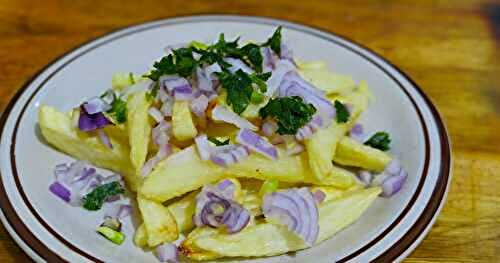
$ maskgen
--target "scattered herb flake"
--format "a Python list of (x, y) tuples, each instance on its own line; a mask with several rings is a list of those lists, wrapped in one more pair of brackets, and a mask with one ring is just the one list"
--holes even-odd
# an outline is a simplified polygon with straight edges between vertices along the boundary
[(377, 132), (367, 140), (364, 144), (383, 151), (386, 151), (390, 149), (390, 141), (391, 143), (390, 135), (386, 132)]
[(251, 95), (251, 99), (250, 99), (253, 104), (258, 104), (264, 101), (265, 96), (257, 91), (253, 91)]
[(278, 123), (278, 134), (296, 134), (298, 130), (306, 124), (312, 119), (312, 115), (316, 112), (316, 108), (311, 104), (305, 103), (299, 96), (295, 96), (291, 97), (286, 97), (271, 99), (266, 106), (260, 109), (259, 113), (262, 118), (271, 117), (275, 118)]
[(109, 113), (117, 123), (122, 123), (126, 122), (127, 116), (127, 103), (119, 97), (115, 97), (111, 104), (111, 109), (106, 113)]
[(100, 210), (105, 200), (109, 197), (124, 193), (124, 189), (119, 182), (112, 182), (97, 187), (83, 198), (83, 207), (88, 210), (95, 211)]
[(348, 120), (350, 116), (350, 114), (347, 108), (344, 104), (337, 100), (335, 100), (334, 105), (334, 106), (336, 110), (336, 119), (337, 123), (346, 123)]
[(223, 72), (216, 74), (221, 82), (222, 86), (227, 92), (227, 97), (226, 101), (228, 105), (230, 105), (235, 113), (240, 114), (246, 109), (250, 102), (252, 92), (253, 92), (252, 84), (252, 80), (248, 74), (244, 72), (241, 69), (232, 74), (228, 72)]
[(263, 45), (264, 46), (269, 46), (279, 57), (281, 53), (281, 31), (282, 27), (280, 25), (273, 34)]
[(230, 141), (231, 140), (227, 139), (223, 141), (220, 140), (214, 137), (208, 137), (208, 140), (213, 143), (217, 146), (219, 146), (228, 145)]

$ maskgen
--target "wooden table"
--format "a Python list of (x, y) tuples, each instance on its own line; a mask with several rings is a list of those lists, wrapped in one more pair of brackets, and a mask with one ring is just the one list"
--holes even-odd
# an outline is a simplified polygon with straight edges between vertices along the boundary
[[(225, 13), (268, 16), (285, 19), (314, 26), (339, 33), (365, 45), (392, 61), (411, 76), (432, 99), (445, 119), (453, 143), (454, 175), (447, 203), (431, 232), (418, 248), (408, 257), (407, 262), (500, 262), (500, 2), (474, 0), (432, 1), (428, 0), (410, 1), (368, 0), (316, 1), (262, 0), (231, 1), (199, 0), (135, 1), (136, 5), (128, 5), (118, 0), (96, 1), (65, 1), (1, 0), (0, 8), (0, 112), (23, 83), (54, 58), (88, 40), (120, 27), (156, 19), (190, 14), (211, 13)], [(30, 260), (1, 227), (0, 232), (0, 262), (25, 262)]]

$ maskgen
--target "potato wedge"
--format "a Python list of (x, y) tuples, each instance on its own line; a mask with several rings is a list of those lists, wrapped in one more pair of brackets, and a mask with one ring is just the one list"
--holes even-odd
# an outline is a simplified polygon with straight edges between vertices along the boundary
[(197, 135), (197, 130), (194, 123), (189, 106), (189, 101), (175, 101), (172, 111), (172, 131), (175, 138), (180, 141), (184, 141), (192, 139)]
[(146, 98), (146, 91), (132, 93), (128, 98), (127, 103), (127, 126), (130, 148), (131, 146), (130, 157), (131, 161), (135, 169), (137, 175), (140, 176), (140, 171), (146, 160), (148, 152), (148, 146), (150, 141), (152, 128), (149, 119), (149, 115), (148, 111), (152, 103)]
[(213, 252), (212, 252), (199, 249), (194, 243), (195, 240), (204, 236), (215, 235), (213, 234), (219, 233), (217, 229), (206, 227), (200, 228), (195, 228), (186, 238), (179, 247), (180, 253), (187, 257), (191, 259), (200, 261), (211, 260), (217, 259), (223, 257)]
[(96, 166), (112, 170), (122, 174), (130, 188), (135, 191), (140, 183), (135, 178), (129, 156), (130, 150), (128, 146), (111, 137), (111, 142), (113, 145), (113, 149), (111, 149), (101, 143), (97, 136), (81, 132), (73, 127), (70, 116), (48, 106), (41, 106), (39, 113), (39, 123), (41, 132), (46, 141), (57, 149), (72, 156), (77, 159), (85, 160)]
[(315, 87), (326, 92), (326, 94), (341, 94), (345, 95), (351, 92), (356, 88), (356, 84), (352, 77), (345, 75), (335, 73), (329, 70), (326, 64), (322, 63), (299, 63), (298, 66), (299, 70), (299, 74), (306, 80), (312, 83)]
[(162, 202), (199, 188), (206, 184), (216, 181), (223, 178), (223, 168), (216, 165), (209, 161), (205, 161), (201, 160), (194, 146), (190, 146), (172, 155), (157, 165), (151, 174), (145, 180), (139, 192), (145, 197), (155, 201)]
[(134, 244), (139, 247), (143, 248), (147, 247), (148, 243), (148, 238), (145, 226), (146, 225), (142, 224), (136, 229), (134, 236)]
[(164, 206), (160, 203), (146, 199), (138, 195), (137, 200), (138, 204), (143, 220), (147, 235), (147, 242), (148, 246), (153, 247), (165, 242), (170, 242), (175, 241), (178, 237), (178, 228), (175, 220), (168, 208)]
[(340, 141), (336, 149), (335, 153), (333, 157), (333, 161), (339, 164), (349, 166), (359, 167), (368, 170), (379, 172), (383, 171), (393, 158), (390, 155), (382, 151), (363, 144), (349, 137), (345, 136)]
[(199, 191), (193, 191), (185, 196), (180, 200), (173, 203), (168, 206), (168, 208), (175, 219), (179, 232), (185, 232), (191, 230), (194, 226), (192, 218), (195, 212), (196, 205), (195, 198)]
[[(249, 257), (270, 256), (279, 255), (288, 252), (303, 249), (307, 247), (301, 239), (293, 233), (287, 230), (285, 226), (277, 225), (270, 223), (263, 223), (248, 227), (238, 233), (230, 235), (219, 232), (215, 234), (211, 233), (206, 235), (196, 237), (190, 241), (191, 247), (195, 248), (199, 251), (213, 252), (219, 255), (231, 257)], [(329, 238), (358, 219), (361, 215), (371, 204), (382, 190), (377, 187), (350, 192), (337, 199), (321, 203), (319, 208), (320, 220), (319, 218), (320, 231), (317, 244)]]

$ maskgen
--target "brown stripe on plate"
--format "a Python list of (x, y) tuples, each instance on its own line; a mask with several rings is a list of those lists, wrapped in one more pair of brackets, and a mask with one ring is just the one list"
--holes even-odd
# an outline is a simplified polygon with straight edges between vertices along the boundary
[[(17, 119), (11, 148), (11, 161), (15, 182), (24, 202), (35, 217), (51, 234), (73, 251), (85, 257), (90, 260), (99, 262), (100, 260), (79, 249), (66, 240), (49, 226), (41, 217), (29, 202), (20, 182), (15, 163), (15, 142), (18, 127), (26, 109), (34, 97), (49, 80), (58, 72), (63, 68), (76, 59), (94, 49), (105, 44), (128, 35), (158, 27), (161, 27), (174, 24), (183, 24), (195, 22), (214, 21), (237, 21), (250, 22), (258, 24), (276, 25), (288, 22), (252, 17), (210, 16), (199, 16), (197, 17), (184, 17), (184, 20), (191, 18), (191, 21), (180, 21), (178, 19), (163, 21), (163, 23), (154, 24), (122, 33), (86, 49), (69, 60), (59, 67), (46, 78), (36, 89), (27, 101), (23, 108), (21, 113)], [(0, 204), (5, 212), (9, 222), (14, 228), (21, 238), (35, 251), (44, 258), (51, 259), (50, 262), (59, 262), (64, 261), (57, 254), (50, 250), (34, 236), (23, 223), (12, 223), (10, 222), (20, 221), (5, 192), (0, 195)], [(429, 155), (428, 132), (420, 111), (413, 99), (398, 80), (375, 61), (356, 50), (334, 39), (322, 35), (303, 27), (292, 24), (287, 24), (286, 27), (319, 37), (335, 44), (341, 46), (354, 53), (361, 56), (383, 71), (387, 75), (396, 82), (405, 93), (411, 101), (420, 118), (426, 139), (426, 153), (424, 165), (424, 172), (421, 177), (418, 187), (411, 200), (416, 200), (423, 184), (428, 170)], [(86, 44), (82, 44), (54, 61), (43, 69), (25, 84), (9, 104), (0, 124), (3, 130), (7, 117), (16, 102), (20, 96), (39, 74), (75, 50)], [(396, 67), (372, 51), (344, 37), (331, 33), (330, 34), (349, 41), (370, 53), (374, 56), (386, 62), (408, 80), (421, 95), (432, 110), (433, 108), (428, 99), (411, 79)], [(392, 224), (382, 233), (388, 233), (395, 227), (411, 208), (413, 203), (410, 201), (404, 210)], [(363, 251), (359, 250), (355, 252), (359, 254), (368, 249), (384, 236), (380, 235), (363, 247)], [(399, 255), (405, 251), (404, 246), (395, 245), (389, 250), (395, 255)], [(408, 233), (420, 233), (420, 227), (414, 225)], [(105, 36), (117, 31), (129, 28), (130, 26), (103, 35)], [(97, 40), (103, 37), (103, 36), (87, 42), (88, 43)], [(424, 214), (418, 220), (425, 220)], [(423, 223), (424, 228), (428, 223)], [(440, 129), (444, 126), (438, 125)], [(0, 187), (5, 187), (2, 183)], [(443, 133), (444, 129), (439, 131)]]

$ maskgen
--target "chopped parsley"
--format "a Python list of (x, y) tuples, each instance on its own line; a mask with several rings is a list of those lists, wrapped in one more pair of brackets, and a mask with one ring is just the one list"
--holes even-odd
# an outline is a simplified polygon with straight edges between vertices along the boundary
[(252, 93), (254, 90), (252, 86), (252, 80), (248, 74), (244, 72), (240, 69), (233, 74), (226, 72), (222, 72), (217, 74), (222, 86), (227, 92), (227, 96), (226, 101), (228, 105), (232, 107), (233, 111), (238, 114), (240, 114), (246, 109), (250, 102)]
[(251, 74), (250, 77), (254, 83), (258, 86), (261, 92), (266, 92), (267, 90), (267, 86), (266, 81), (270, 78), (272, 73), (270, 72), (265, 72), (267, 73), (254, 74), (256, 73)]
[(386, 132), (377, 132), (367, 140), (364, 144), (383, 151), (386, 151), (390, 149), (390, 141), (391, 143), (390, 135)]
[(111, 104), (111, 110), (107, 111), (116, 122), (120, 124), (126, 122), (127, 118), (127, 103), (119, 97), (115, 97)]
[(272, 117), (278, 122), (278, 128), (277, 132), (280, 134), (296, 134), (298, 130), (306, 124), (312, 119), (312, 115), (316, 112), (316, 108), (311, 104), (305, 103), (299, 96), (295, 96), (291, 97), (286, 97), (271, 99), (266, 106), (260, 109), (259, 113), (262, 118)]
[(213, 143), (217, 146), (219, 146), (228, 145), (230, 141), (231, 140), (227, 139), (223, 141), (218, 139), (214, 137), (208, 137), (208, 140)]
[(281, 52), (281, 31), (282, 27), (280, 25), (273, 34), (263, 45), (264, 46), (269, 46), (276, 54), (276, 55), (280, 56)]
[(334, 105), (334, 106), (336, 110), (336, 119), (337, 123), (346, 123), (348, 120), (350, 116), (350, 114), (347, 108), (344, 104), (337, 100), (335, 100)]
[(125, 190), (119, 182), (112, 182), (100, 186), (96, 188), (88, 194), (83, 198), (83, 207), (88, 210), (95, 211), (99, 210), (102, 206), (105, 200), (110, 197), (120, 194), (123, 194)]

